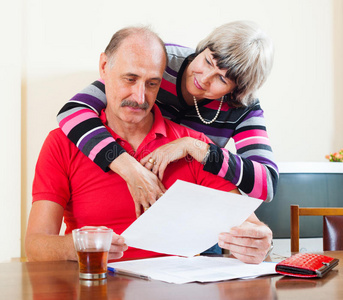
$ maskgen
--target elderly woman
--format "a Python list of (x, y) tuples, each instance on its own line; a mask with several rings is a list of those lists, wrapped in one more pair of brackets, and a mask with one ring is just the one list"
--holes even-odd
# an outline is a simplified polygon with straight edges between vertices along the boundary
[[(242, 193), (263, 200), (270, 201), (275, 193), (278, 177), (278, 170), (274, 160), (265, 125), (263, 113), (255, 93), (267, 79), (273, 65), (273, 45), (268, 36), (253, 22), (238, 21), (222, 25), (217, 28), (206, 38), (198, 44), (195, 53), (192, 49), (172, 44), (165, 44), (168, 57), (168, 65), (164, 73), (157, 98), (156, 103), (165, 117), (175, 122), (204, 133), (213, 141), (210, 145), (187, 136), (157, 149), (138, 162), (123, 149), (106, 130), (97, 116), (106, 105), (105, 85), (100, 81), (96, 81), (75, 96), (63, 107), (58, 116), (59, 125), (66, 135), (86, 155), (105, 171), (111, 169), (119, 174), (126, 182), (135, 202), (137, 217), (142, 213), (142, 207), (147, 208), (157, 200), (165, 190), (161, 182), (166, 166), (173, 161), (189, 155), (204, 165), (204, 170), (224, 178), (237, 186)], [(224, 148), (232, 137), (235, 144), (236, 154)], [(142, 96), (144, 100), (144, 90)]]

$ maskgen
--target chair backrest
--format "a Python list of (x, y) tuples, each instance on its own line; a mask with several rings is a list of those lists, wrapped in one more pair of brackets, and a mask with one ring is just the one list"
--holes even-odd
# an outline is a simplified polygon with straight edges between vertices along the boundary
[[(315, 207), (309, 208), (299, 207), (299, 205), (291, 205), (290, 209), (291, 221), (290, 219), (291, 235), (291, 252), (299, 252), (299, 216), (343, 216), (343, 208), (333, 207)], [(330, 249), (333, 250), (338, 250), (336, 249)]]
[(341, 232), (343, 228), (343, 216), (339, 215), (335, 215), (331, 216), (324, 216), (323, 219), (323, 250), (326, 251), (330, 251), (343, 250), (343, 236)]

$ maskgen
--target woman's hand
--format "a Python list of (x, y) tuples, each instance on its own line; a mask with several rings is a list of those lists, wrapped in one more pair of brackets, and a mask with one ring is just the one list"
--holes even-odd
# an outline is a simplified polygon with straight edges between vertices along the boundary
[(155, 174), (148, 170), (144, 167), (134, 158), (127, 153), (123, 153), (112, 162), (109, 166), (112, 170), (118, 174), (126, 181), (129, 190), (134, 201), (135, 206), (135, 210), (137, 218), (142, 214), (142, 209), (146, 209), (150, 207), (157, 199), (161, 197), (166, 190), (162, 183)]
[(230, 232), (220, 234), (218, 243), (221, 248), (225, 249), (230, 250), (230, 253), (240, 260), (246, 263), (258, 264), (262, 262), (266, 256), (271, 246), (272, 232), (268, 226), (258, 220), (256, 216), (253, 213), (242, 225), (235, 227), (231, 228)]
[(202, 141), (189, 137), (184, 137), (166, 144), (156, 149), (148, 155), (141, 159), (140, 163), (155, 174), (158, 175), (159, 180), (162, 180), (166, 168), (168, 164), (172, 162), (183, 158), (189, 155), (201, 163), (204, 158), (209, 147), (209, 145)]

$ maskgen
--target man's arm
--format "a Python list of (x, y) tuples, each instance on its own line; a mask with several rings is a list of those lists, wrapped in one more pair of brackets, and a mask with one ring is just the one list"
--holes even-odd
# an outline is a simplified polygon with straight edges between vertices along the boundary
[(230, 250), (233, 255), (240, 260), (246, 263), (260, 263), (263, 261), (271, 246), (272, 232), (268, 226), (263, 223), (257, 218), (255, 214), (252, 214), (243, 224), (237, 227), (233, 227), (229, 232), (219, 234), (219, 246), (224, 249)]
[[(26, 255), (29, 261), (42, 261), (65, 260), (77, 260), (77, 257), (73, 242), (72, 235), (59, 236), (64, 210), (62, 206), (54, 202), (46, 200), (41, 200), (33, 203), (30, 213), (26, 235), (25, 245)], [(124, 241), (124, 238), (114, 233), (112, 239), (112, 243), (109, 255), (109, 259), (117, 259), (123, 256), (123, 252), (128, 248)]]
[(59, 236), (59, 233), (62, 221), (64, 210), (62, 206), (54, 202), (45, 200), (41, 200), (33, 203), (30, 213), (26, 235), (25, 245), (26, 255), (29, 261), (63, 260), (76, 260), (76, 254), (73, 243), (72, 237), (71, 235)]

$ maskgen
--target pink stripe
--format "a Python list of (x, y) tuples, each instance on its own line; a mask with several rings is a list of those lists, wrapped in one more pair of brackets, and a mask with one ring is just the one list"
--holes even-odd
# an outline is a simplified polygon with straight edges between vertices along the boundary
[(268, 137), (267, 132), (265, 130), (255, 129), (251, 129), (253, 130), (248, 130), (243, 132), (236, 135), (235, 136), (235, 140), (236, 142), (242, 140), (246, 138), (257, 136)]
[(244, 141), (237, 143), (236, 141), (236, 148), (237, 150), (243, 147), (254, 144), (259, 144), (270, 145), (270, 144), (269, 140), (258, 137), (253, 138), (249, 139), (248, 139)]
[(222, 166), (218, 174), (218, 176), (222, 177), (223, 179), (226, 174), (228, 169), (229, 163), (229, 154), (227, 149), (221, 149), (223, 150), (223, 154), (224, 158)]
[[(261, 199), (261, 198), (261, 196), (265, 194), (264, 191), (266, 187), (266, 179), (264, 167), (260, 164), (253, 161), (254, 171), (255, 176), (254, 187), (250, 194), (248, 195), (255, 198)], [(262, 199), (262, 200), (266, 200), (264, 199)]]
[(104, 80), (100, 78), (101, 79), (96, 80), (98, 81), (104, 84), (105, 84)]
[(65, 134), (69, 134), (70, 130), (74, 128), (75, 126), (88, 119), (94, 118), (99, 116), (94, 112), (90, 110), (82, 110), (77, 113), (73, 114), (71, 114), (73, 115), (66, 117), (70, 119), (63, 125), (60, 124), (60, 126)]
[(104, 148), (109, 144), (114, 141), (115, 141), (113, 137), (108, 137), (100, 142), (94, 147), (88, 156), (88, 158), (92, 160), (93, 161), (97, 154)]
[(89, 109), (82, 108), (84, 109), (79, 109), (79, 110), (65, 117), (59, 122), (59, 126), (62, 128), (65, 124), (67, 122), (71, 119), (72, 119), (77, 116), (83, 113), (88, 112), (89, 112)]
[(176, 86), (168, 81), (167, 81), (164, 79), (163, 78), (161, 84), (161, 88), (162, 88), (176, 96), (177, 96), (176, 87)]

